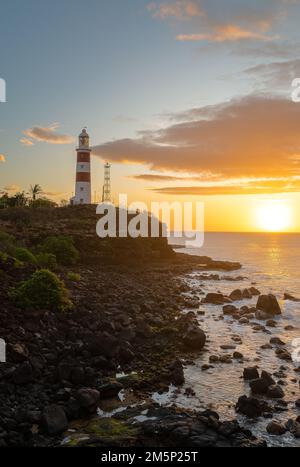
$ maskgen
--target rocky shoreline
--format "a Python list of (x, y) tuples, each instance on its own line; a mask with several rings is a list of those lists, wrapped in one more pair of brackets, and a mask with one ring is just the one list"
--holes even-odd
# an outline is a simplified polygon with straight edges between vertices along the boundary
[[(230, 270), (240, 267), (236, 263), (214, 262), (208, 258), (196, 258), (179, 255), (174, 259), (134, 269), (124, 267), (118, 272), (114, 266), (101, 270), (92, 266), (78, 266), (74, 271), (84, 278), (75, 283), (64, 277), (75, 305), (73, 313), (57, 314), (45, 310), (24, 312), (13, 305), (6, 293), (7, 288), (29, 273), (22, 268), (17, 278), (14, 265), (7, 262), (0, 264), (7, 281), (2, 289), (1, 336), (7, 343), (7, 363), (0, 366), (0, 445), (5, 446), (58, 446), (68, 434), (67, 430), (75, 423), (75, 436), (64, 445), (154, 445), (165, 446), (178, 444), (183, 446), (264, 445), (234, 421), (221, 423), (217, 414), (211, 411), (200, 413), (172, 408), (161, 408), (148, 398), (150, 393), (167, 391), (170, 385), (181, 386), (184, 381), (183, 362), (191, 361), (203, 349), (206, 338), (193, 313), (182, 314), (181, 310), (187, 307), (199, 308), (199, 302), (188, 297), (187, 290), (180, 277), (189, 271)], [(130, 394), (136, 408), (136, 421), (130, 408), (114, 415), (110, 420), (95, 415), (98, 407), (110, 400), (116, 400), (122, 392)], [(85, 436), (79, 420), (93, 427), (91, 436)], [(141, 406), (145, 419), (137, 422)], [(130, 376), (117, 377), (120, 372)], [(144, 406), (146, 400), (149, 408)]]
[[(196, 446), (266, 446), (266, 441), (256, 436), (238, 419), (221, 421), (218, 413), (207, 406), (205, 410), (195, 410), (161, 403), (160, 399), (172, 389), (175, 393), (184, 387), (186, 397), (194, 397), (194, 388), (185, 384), (185, 369), (201, 356), (206, 356), (206, 363), (201, 366), (201, 372), (209, 372), (217, 365), (240, 364), (244, 369), (243, 377), (253, 392), (249, 395), (243, 393), (236, 401), (236, 413), (252, 419), (259, 417), (271, 418), (272, 414), (285, 409), (283, 382), (287, 376), (285, 366), (281, 365), (276, 375), (264, 371), (259, 374), (256, 366), (247, 366), (247, 358), (235, 348), (241, 341), (237, 335), (232, 344), (221, 344), (221, 354), (212, 353), (209, 343), (214, 336), (200, 325), (206, 321), (203, 306), (212, 306), (219, 312), (214, 321), (225, 321), (251, 327), (253, 332), (270, 333), (281, 311), (275, 296), (262, 295), (255, 286), (233, 290), (228, 295), (221, 293), (214, 285), (214, 290), (205, 294), (206, 284), (239, 283), (245, 280), (244, 276), (231, 274), (242, 267), (239, 263), (212, 260), (208, 257), (191, 256), (173, 252), (164, 239), (146, 242), (125, 242), (95, 246), (94, 236), (87, 229), (84, 243), (81, 224), (72, 230), (70, 219), (67, 228), (63, 217), (57, 233), (71, 233), (81, 254), (80, 261), (72, 266), (72, 274), (68, 267), (60, 267), (58, 273), (69, 292), (73, 307), (71, 311), (59, 312), (46, 309), (23, 309), (12, 299), (11, 290), (34, 273), (36, 266), (28, 263), (17, 263), (14, 257), (0, 255), (1, 292), (0, 335), (7, 342), (7, 362), (0, 365), (0, 447), (37, 446)], [(279, 434), (288, 431), (296, 438), (300, 435), (299, 418), (290, 419), (285, 426), (272, 419), (268, 426), (269, 433)], [(292, 359), (283, 342), (273, 337), (267, 345), (282, 360), (287, 362)], [(26, 229), (27, 246), (34, 249), (40, 238), (41, 226), (33, 224), (30, 230)], [(16, 235), (20, 234), (13, 222), (3, 224), (6, 230)], [(201, 287), (195, 288), (187, 283), (186, 279), (191, 273)], [(251, 298), (257, 300), (256, 306), (240, 305), (241, 301)], [(49, 235), (53, 224), (53, 220), (44, 226), (43, 236)], [(266, 402), (267, 397), (275, 401), (275, 407)], [(287, 300), (297, 299), (286, 295)]]

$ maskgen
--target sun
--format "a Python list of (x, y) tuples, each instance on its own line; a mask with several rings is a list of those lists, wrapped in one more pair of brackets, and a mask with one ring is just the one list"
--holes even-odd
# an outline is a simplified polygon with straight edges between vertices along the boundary
[(257, 223), (260, 228), (265, 231), (274, 232), (278, 232), (287, 230), (291, 226), (292, 218), (292, 213), (290, 208), (285, 202), (278, 200), (269, 200), (265, 201), (256, 208), (256, 215)]

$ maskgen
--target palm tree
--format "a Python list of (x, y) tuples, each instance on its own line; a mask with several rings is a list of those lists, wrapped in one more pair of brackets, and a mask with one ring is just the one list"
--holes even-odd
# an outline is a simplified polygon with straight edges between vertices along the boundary
[(32, 196), (32, 200), (35, 201), (38, 195), (42, 193), (43, 191), (40, 185), (39, 184), (35, 184), (35, 185), (32, 186), (31, 184), (30, 188), (30, 192)]

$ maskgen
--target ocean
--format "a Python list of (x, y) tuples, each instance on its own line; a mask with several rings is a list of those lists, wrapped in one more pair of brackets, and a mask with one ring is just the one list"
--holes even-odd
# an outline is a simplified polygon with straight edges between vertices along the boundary
[[(286, 344), (286, 349), (292, 353), (294, 349), (295, 339), (300, 338), (300, 303), (283, 300), (284, 291), (300, 298), (300, 234), (254, 233), (206, 233), (203, 248), (181, 248), (176, 251), (183, 254), (206, 255), (218, 260), (239, 261), (242, 265), (242, 269), (228, 273), (215, 272), (220, 275), (221, 280), (211, 281), (202, 281), (195, 272), (186, 276), (182, 279), (191, 286), (194, 294), (202, 298), (206, 293), (219, 291), (227, 295), (235, 289), (243, 289), (254, 285), (263, 293), (273, 293), (277, 297), (282, 309), (282, 316), (276, 318), (276, 328), (266, 328), (267, 332), (253, 330), (253, 326), (238, 323), (230, 317), (220, 318), (222, 314), (222, 307), (202, 303), (200, 307), (206, 314), (198, 317), (199, 324), (206, 333), (208, 338), (207, 351), (202, 353), (193, 364), (187, 364), (185, 368), (186, 385), (180, 392), (171, 387), (169, 393), (163, 396), (164, 403), (175, 403), (180, 406), (197, 409), (208, 407), (217, 411), (223, 420), (237, 418), (255, 434), (266, 439), (269, 445), (286, 446), (300, 446), (300, 442), (289, 433), (282, 436), (272, 436), (265, 431), (270, 419), (251, 420), (236, 414), (235, 405), (241, 395), (250, 395), (249, 385), (242, 377), (244, 367), (257, 365), (260, 370), (265, 370), (271, 373), (278, 372), (283, 365), (285, 375), (279, 383), (284, 391), (287, 407), (280, 406), (279, 401), (269, 401), (271, 405), (277, 406), (272, 419), (284, 423), (290, 418), (294, 420), (300, 414), (300, 410), (295, 407), (295, 401), (300, 398), (299, 375), (294, 370), (300, 366), (300, 362), (281, 361), (275, 354), (275, 349), (262, 349), (261, 346), (269, 342), (271, 337), (280, 337)], [(244, 362), (240, 363), (234, 360), (232, 364), (213, 364), (213, 368), (202, 372), (202, 366), (209, 363), (209, 355), (232, 354), (233, 350), (223, 351), (220, 346), (226, 344), (232, 344), (237, 336), (241, 339), (241, 344), (236, 344), (236, 350), (244, 354)], [(256, 305), (257, 297), (251, 299), (235, 302), (235, 306)], [(223, 275), (232, 277), (243, 276), (243, 280), (233, 282), (222, 279)], [(191, 397), (186, 395), (184, 390), (189, 387), (193, 389), (195, 395)], [(169, 243), (178, 245), (182, 243), (179, 239), (170, 238)], [(295, 329), (289, 330), (284, 329), (291, 324)], [(266, 322), (256, 322), (262, 324)]]

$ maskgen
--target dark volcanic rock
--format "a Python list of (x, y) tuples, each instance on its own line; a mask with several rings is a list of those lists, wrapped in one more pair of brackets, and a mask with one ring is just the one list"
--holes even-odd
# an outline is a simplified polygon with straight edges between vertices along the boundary
[(31, 366), (29, 362), (24, 362), (17, 367), (13, 373), (13, 380), (15, 384), (21, 385), (26, 384), (32, 381), (33, 377), (33, 371)]
[(205, 344), (206, 340), (206, 336), (203, 330), (195, 325), (190, 327), (184, 335), (183, 337), (183, 341), (184, 345), (187, 349), (194, 350), (202, 350)]
[(277, 421), (273, 420), (268, 424), (266, 429), (269, 434), (279, 436), (285, 434), (287, 430), (285, 426), (281, 424)]
[(172, 384), (176, 385), (174, 386), (179, 386), (183, 385), (185, 380), (184, 375), (184, 371), (183, 366), (180, 360), (175, 360), (170, 366), (170, 377)]
[(249, 368), (244, 368), (243, 376), (245, 380), (252, 380), (257, 379), (259, 378), (259, 374), (257, 368), (255, 367), (247, 367)]
[(260, 291), (256, 288), (254, 287), (250, 287), (249, 290), (252, 295), (252, 296), (256, 296), (260, 295)]
[(244, 289), (242, 293), (243, 300), (244, 299), (251, 299), (252, 297), (252, 293), (251, 295), (250, 289)]
[(219, 293), (208, 293), (204, 299), (205, 303), (220, 305), (230, 301), (230, 299), (226, 298), (223, 294)]
[(229, 298), (234, 301), (238, 301), (242, 300), (243, 296), (242, 291), (239, 289), (238, 289), (234, 290), (234, 291), (230, 293)]
[(265, 380), (266, 380), (269, 385), (270, 386), (275, 384), (275, 382), (270, 373), (264, 370), (263, 370), (261, 374), (261, 378)]
[(285, 293), (284, 296), (284, 300), (288, 300), (296, 302), (300, 302), (300, 298), (297, 298), (287, 293)]
[(251, 396), (249, 398), (245, 395), (240, 397), (236, 406), (236, 410), (241, 413), (251, 418), (256, 418), (261, 416), (264, 412), (268, 412), (270, 409), (267, 403), (256, 398)]
[(107, 399), (111, 398), (116, 397), (123, 388), (123, 387), (122, 383), (113, 378), (109, 378), (104, 380), (102, 384), (98, 387), (100, 394), (101, 399)]
[(257, 302), (256, 308), (263, 311), (269, 315), (279, 315), (281, 314), (281, 310), (278, 302), (276, 297), (272, 294), (267, 294), (269, 295), (260, 295)]
[(259, 378), (251, 381), (250, 382), (250, 387), (253, 394), (266, 394), (270, 385), (270, 384), (267, 379)]
[(67, 429), (68, 423), (65, 412), (61, 406), (55, 405), (51, 405), (45, 409), (42, 415), (40, 425), (41, 430), (51, 436), (55, 436), (61, 434)]
[(238, 311), (237, 307), (233, 305), (224, 305), (223, 308), (223, 314), (228, 315), (232, 315)]
[(278, 385), (272, 385), (268, 388), (267, 395), (268, 397), (276, 399), (283, 398), (285, 394), (284, 393), (283, 389)]
[(80, 407), (83, 411), (88, 413), (91, 414), (95, 412), (97, 408), (97, 404), (99, 400), (100, 396), (100, 394), (97, 390), (89, 388), (83, 388), (78, 390), (76, 394), (76, 398), (78, 402)]

